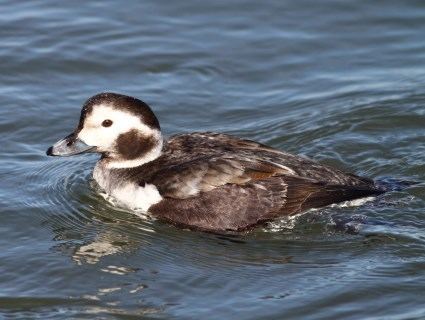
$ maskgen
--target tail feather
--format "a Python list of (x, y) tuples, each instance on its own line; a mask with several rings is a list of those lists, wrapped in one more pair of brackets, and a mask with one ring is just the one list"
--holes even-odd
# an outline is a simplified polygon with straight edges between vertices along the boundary
[(285, 206), (282, 208), (285, 213), (291, 215), (299, 213), (309, 209), (323, 207), (332, 204), (372, 196), (376, 196), (384, 193), (387, 191), (379, 187), (372, 183), (370, 185), (354, 186), (327, 184), (322, 182), (318, 182), (307, 179), (295, 177), (285, 177), (285, 181), (288, 185)]
[(386, 192), (385, 190), (378, 188), (370, 187), (372, 188), (362, 187), (343, 186), (335, 185), (324, 186), (321, 190), (310, 195), (306, 200), (303, 205), (303, 209), (316, 208), (326, 206), (331, 204), (336, 203), (353, 200), (361, 198), (373, 196), (377, 196)]

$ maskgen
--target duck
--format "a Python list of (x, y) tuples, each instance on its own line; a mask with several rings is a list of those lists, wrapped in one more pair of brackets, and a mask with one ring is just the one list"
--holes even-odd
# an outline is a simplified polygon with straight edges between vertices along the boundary
[(163, 136), (159, 122), (151, 108), (140, 99), (118, 93), (106, 92), (91, 96), (83, 105), (78, 125), (74, 131), (47, 149), (48, 156), (71, 156), (84, 153), (99, 153), (100, 157), (93, 170), (93, 178), (101, 189), (115, 200), (118, 205), (132, 211), (141, 211), (154, 219), (185, 228), (213, 232), (250, 230), (271, 221), (299, 214), (309, 210), (351, 200), (379, 195), (386, 192), (372, 180), (325, 165), (302, 156), (291, 154), (257, 142), (222, 133), (210, 132), (196, 132), (173, 135), (167, 139)]

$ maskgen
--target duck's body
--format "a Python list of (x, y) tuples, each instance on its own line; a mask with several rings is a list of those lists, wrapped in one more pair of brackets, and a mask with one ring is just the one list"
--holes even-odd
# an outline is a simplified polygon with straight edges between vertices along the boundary
[[(213, 133), (196, 133), (177, 135), (163, 142), (157, 122), (152, 120), (151, 115), (144, 110), (138, 118), (142, 122), (130, 121), (127, 130), (120, 128), (114, 136), (113, 143), (102, 146), (86, 142), (91, 140), (90, 133), (98, 136), (98, 140), (106, 140), (104, 134), (94, 133), (95, 123), (104, 121), (104, 117), (115, 118), (114, 123), (124, 114), (137, 115), (137, 107), (130, 103), (140, 104), (140, 108), (149, 108), (144, 103), (137, 99), (115, 94), (100, 94), (88, 100), (83, 111), (79, 126), (73, 136), (96, 148), (103, 156), (96, 165), (94, 172), (94, 178), (103, 190), (117, 200), (121, 205), (131, 209), (140, 209), (159, 219), (178, 225), (210, 231), (235, 230), (246, 229), (281, 216), (297, 214), (311, 208), (321, 207), (334, 203), (380, 194), (384, 191), (377, 188), (372, 180), (349, 174), (302, 157), (283, 152), (255, 142), (223, 134)], [(47, 154), (58, 155), (53, 147)], [(151, 124), (145, 123), (148, 117)], [(85, 120), (88, 115), (91, 121)]]

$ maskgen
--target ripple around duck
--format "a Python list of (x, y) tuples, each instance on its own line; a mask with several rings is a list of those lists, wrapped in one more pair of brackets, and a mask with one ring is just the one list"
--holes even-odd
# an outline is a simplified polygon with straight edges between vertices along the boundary
[[(47, 213), (49, 219), (60, 221), (64, 227), (73, 228), (77, 230), (90, 220), (85, 210), (78, 210), (81, 206), (85, 208), (86, 204), (80, 201), (82, 192), (88, 191), (84, 183), (84, 178), (88, 175), (88, 171), (77, 168), (78, 162), (73, 160), (61, 162), (44, 160), (36, 162), (31, 166), (32, 170), (27, 172), (25, 176), (25, 185), (23, 189), (27, 196), (22, 199), (24, 206), (42, 208), (42, 221), (46, 218), (45, 214)], [(34, 188), (36, 185), (38, 187), (36, 194)]]
[(32, 164), (31, 169), (25, 176), (26, 183), (23, 187), (24, 196), (20, 204), (25, 207), (36, 208), (36, 219), (45, 227), (49, 228), (54, 234), (54, 239), (60, 242), (55, 246), (59, 250), (70, 252), (74, 261), (79, 264), (84, 263), (97, 263), (104, 257), (138, 250), (142, 250), (145, 259), (159, 261), (164, 264), (172, 266), (174, 261), (182, 252), (177, 249), (178, 244), (187, 243), (182, 248), (191, 252), (192, 246), (187, 241), (187, 233), (173, 227), (139, 216), (132, 212), (116, 207), (110, 202), (103, 198), (96, 185), (91, 179), (91, 173), (93, 161), (89, 159), (76, 158), (39, 161)]

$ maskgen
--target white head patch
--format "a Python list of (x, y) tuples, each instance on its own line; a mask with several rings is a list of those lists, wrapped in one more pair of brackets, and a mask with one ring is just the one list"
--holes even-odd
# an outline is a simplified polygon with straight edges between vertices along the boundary
[[(119, 136), (132, 130), (136, 130), (145, 136), (152, 136), (158, 141), (158, 145), (151, 151), (143, 157), (145, 159), (136, 159), (129, 161), (121, 161), (111, 162), (111, 167), (118, 168), (133, 167), (145, 163), (154, 159), (160, 155), (162, 148), (162, 137), (160, 131), (152, 128), (143, 123), (139, 117), (128, 112), (120, 110), (108, 105), (101, 104), (93, 107), (92, 112), (87, 115), (84, 122), (84, 126), (78, 134), (78, 138), (88, 145), (97, 147), (97, 151), (102, 152), (108, 152), (113, 154), (115, 150), (116, 142)], [(112, 125), (105, 127), (101, 124), (106, 120), (112, 121)]]

